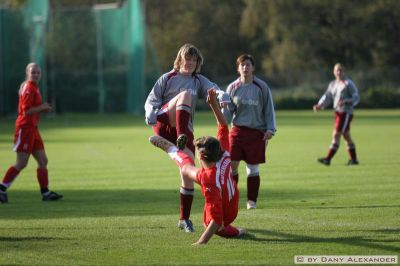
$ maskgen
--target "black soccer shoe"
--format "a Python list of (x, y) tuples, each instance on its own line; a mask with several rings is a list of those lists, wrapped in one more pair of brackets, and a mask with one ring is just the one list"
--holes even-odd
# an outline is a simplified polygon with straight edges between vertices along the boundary
[(183, 150), (184, 150), (188, 142), (188, 138), (186, 134), (180, 134), (177, 139), (176, 141), (178, 149)]
[(7, 192), (0, 191), (0, 201), (3, 205), (3, 203), (8, 203), (8, 199)]
[(359, 165), (359, 164), (358, 160), (352, 160), (352, 159), (348, 161), (347, 164), (348, 166), (355, 165)]
[(318, 158), (317, 160), (318, 162), (327, 166), (330, 166), (330, 160), (328, 160), (325, 158)]
[(42, 194), (42, 200), (45, 201), (55, 201), (60, 199), (63, 198), (63, 195), (61, 195), (55, 192), (51, 191), (47, 192)]

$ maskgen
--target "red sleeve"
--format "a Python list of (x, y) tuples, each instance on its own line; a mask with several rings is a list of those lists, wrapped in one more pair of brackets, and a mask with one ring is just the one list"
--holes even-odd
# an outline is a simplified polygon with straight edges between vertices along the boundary
[(230, 150), (229, 149), (229, 130), (227, 125), (218, 125), (217, 138), (220, 142), (221, 144), (221, 148), (226, 151)]
[(22, 110), (24, 114), (28, 110), (32, 107), (34, 106), (35, 100), (35, 94), (31, 87), (27, 84), (25, 86), (23, 85), (20, 91), (20, 98)]

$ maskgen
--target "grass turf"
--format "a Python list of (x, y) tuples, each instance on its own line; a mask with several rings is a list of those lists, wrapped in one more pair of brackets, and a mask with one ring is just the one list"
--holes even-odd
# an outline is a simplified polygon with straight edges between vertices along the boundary
[[(348, 156), (343, 142), (330, 167), (317, 164), (316, 158), (325, 155), (331, 139), (333, 115), (330, 111), (315, 114), (309, 111), (281, 111), (277, 110), (278, 132), (268, 146), (267, 164), (260, 167), (261, 185), (258, 209), (250, 211), (245, 210), (246, 183), (244, 164), (240, 168), (240, 182), (241, 198), (239, 215), (234, 224), (249, 230), (249, 235), (241, 239), (223, 239), (216, 236), (206, 246), (194, 247), (189, 245), (197, 240), (202, 231), (202, 213), (203, 199), (197, 187), (192, 212), (192, 219), (198, 232), (188, 235), (176, 228), (179, 210), (179, 183), (178, 170), (166, 155), (151, 146), (146, 139), (153, 133), (145, 124), (142, 117), (127, 115), (65, 115), (53, 118), (42, 118), (40, 128), (49, 159), (50, 188), (65, 195), (60, 202), (41, 202), (38, 189), (33, 158), (9, 190), (9, 204), (0, 205), (0, 265), (7, 265), (293, 265), (294, 255), (398, 255), (400, 250), (400, 192), (400, 141), (400, 110), (357, 110), (352, 126), (352, 132), (361, 165), (351, 167), (345, 166)], [(0, 120), (0, 168), (3, 174), (15, 159), (15, 154), (11, 151), (14, 119), (4, 119)], [(197, 113), (195, 136), (215, 135), (215, 124), (212, 113)]]

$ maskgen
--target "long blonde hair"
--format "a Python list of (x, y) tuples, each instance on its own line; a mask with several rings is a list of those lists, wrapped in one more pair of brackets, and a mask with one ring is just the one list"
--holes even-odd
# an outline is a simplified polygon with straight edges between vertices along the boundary
[(196, 68), (193, 74), (196, 73), (200, 73), (201, 67), (203, 63), (203, 57), (199, 49), (197, 48), (193, 45), (189, 43), (185, 43), (179, 50), (175, 59), (173, 67), (175, 71), (179, 71), (181, 66), (182, 60), (182, 59), (187, 57), (187, 56), (191, 57), (195, 57), (197, 60)]

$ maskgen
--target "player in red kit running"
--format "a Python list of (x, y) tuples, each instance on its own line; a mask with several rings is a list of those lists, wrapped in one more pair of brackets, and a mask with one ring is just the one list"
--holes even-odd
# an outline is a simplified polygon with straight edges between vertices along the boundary
[(23, 169), (27, 166), (30, 155), (32, 154), (38, 164), (37, 173), (37, 179), (39, 183), (43, 201), (51, 201), (61, 199), (63, 196), (48, 189), (48, 173), (47, 166), (48, 160), (44, 149), (44, 145), (37, 126), (39, 121), (39, 113), (52, 111), (52, 107), (47, 103), (42, 103), (42, 98), (39, 90), (38, 83), (41, 77), (41, 68), (35, 63), (29, 63), (26, 68), (26, 81), (21, 84), (19, 94), (18, 116), (16, 122), (14, 142), (13, 150), (17, 153), (16, 163), (8, 169), (0, 185), (0, 203), (8, 203), (7, 190), (20, 172)]
[(180, 150), (173, 144), (167, 140), (159, 136), (151, 136), (150, 141), (153, 145), (162, 149), (167, 152), (172, 159), (177, 163), (182, 173), (183, 178), (192, 180), (201, 186), (202, 193), (205, 198), (205, 202), (203, 219), (205, 230), (198, 241), (194, 245), (206, 244), (214, 234), (228, 238), (241, 236), (245, 231), (237, 228), (231, 225), (238, 213), (239, 192), (231, 172), (231, 164), (230, 155), (228, 151), (229, 145), (229, 130), (225, 119), (220, 109), (215, 90), (209, 90), (207, 100), (214, 113), (218, 123), (218, 133), (217, 138), (206, 136), (196, 139), (194, 142), (202, 168), (195, 167), (193, 160), (189, 155)]

